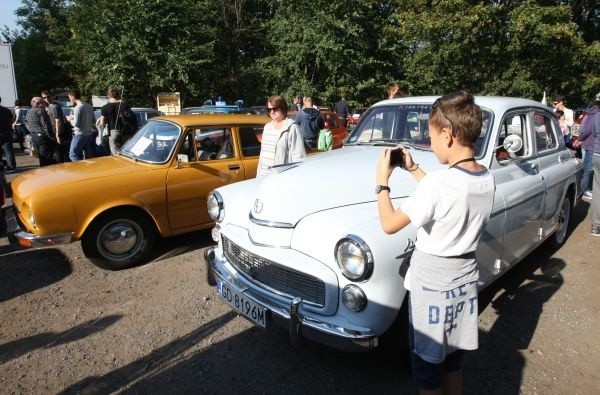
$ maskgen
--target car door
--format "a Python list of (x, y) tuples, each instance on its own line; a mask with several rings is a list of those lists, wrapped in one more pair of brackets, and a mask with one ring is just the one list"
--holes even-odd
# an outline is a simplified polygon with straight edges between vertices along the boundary
[(544, 208), (542, 216), (542, 225), (544, 237), (555, 229), (559, 218), (558, 214), (560, 207), (569, 185), (568, 180), (573, 173), (574, 162), (570, 161), (571, 155), (563, 144), (562, 136), (559, 125), (554, 116), (549, 113), (539, 111), (534, 114), (533, 118), (538, 161), (542, 178), (545, 184), (545, 191)]
[(533, 113), (526, 109), (508, 112), (502, 120), (496, 141), (496, 147), (501, 146), (505, 138), (513, 134), (519, 135), (523, 142), (523, 146), (519, 151), (511, 153), (501, 148), (496, 150), (496, 154), (491, 166), (496, 181), (496, 192), (495, 199), (504, 205), (504, 213), (497, 212), (493, 218), (490, 226), (495, 226), (503, 229), (502, 243), (498, 261), (493, 262), (494, 267), (489, 270), (496, 273), (508, 268), (540, 241), (539, 232), (544, 204), (545, 190), (545, 185), (540, 172), (535, 149), (530, 120)]
[(224, 185), (243, 180), (245, 176), (242, 165), (240, 153), (233, 140), (234, 127), (230, 126), (200, 127), (193, 127), (186, 130), (184, 138), (180, 145), (177, 158), (167, 175), (167, 209), (169, 224), (172, 230), (193, 227), (202, 227), (209, 226), (212, 222), (208, 216), (206, 202), (208, 193), (214, 189)]
[(241, 157), (245, 179), (256, 178), (257, 166), (261, 148), (261, 142), (264, 124), (260, 124), (258, 125), (242, 125), (238, 126), (238, 131), (237, 136), (239, 141), (237, 145), (240, 147)]

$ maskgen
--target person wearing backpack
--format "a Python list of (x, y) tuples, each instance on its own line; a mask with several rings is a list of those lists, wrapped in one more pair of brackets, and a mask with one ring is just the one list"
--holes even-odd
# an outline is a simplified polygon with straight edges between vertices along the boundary
[(312, 97), (306, 96), (304, 99), (304, 109), (298, 113), (294, 122), (300, 126), (300, 131), (305, 143), (309, 148), (316, 149), (317, 147), (317, 143), (320, 130), (324, 128), (324, 119), (319, 109), (313, 107)]
[(117, 89), (111, 88), (107, 91), (108, 103), (101, 108), (101, 116), (99, 122), (101, 126), (107, 125), (108, 131), (109, 148), (112, 155), (116, 155), (123, 145), (137, 130), (137, 124), (135, 120), (135, 116), (128, 104), (121, 100), (121, 95)]

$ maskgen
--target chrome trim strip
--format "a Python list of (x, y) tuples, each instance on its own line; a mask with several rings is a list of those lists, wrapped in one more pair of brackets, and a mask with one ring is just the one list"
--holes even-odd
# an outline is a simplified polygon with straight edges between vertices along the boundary
[(275, 228), (292, 229), (294, 228), (294, 225), (289, 223), (264, 220), (256, 219), (258, 218), (253, 217), (252, 212), (249, 212), (249, 218), (251, 222), (261, 226), (271, 227)]

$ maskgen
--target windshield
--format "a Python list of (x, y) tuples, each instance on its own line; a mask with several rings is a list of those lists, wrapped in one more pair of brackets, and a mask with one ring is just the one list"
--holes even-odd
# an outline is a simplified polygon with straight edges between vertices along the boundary
[(181, 133), (180, 127), (170, 122), (159, 120), (149, 120), (134, 136), (123, 145), (120, 153), (135, 160), (151, 163), (163, 163), (169, 160)]
[[(431, 104), (397, 104), (385, 106), (373, 107), (363, 114), (358, 125), (347, 139), (346, 144), (395, 144), (400, 143), (423, 149), (431, 149), (428, 126), (429, 114), (431, 110)], [(491, 113), (483, 108), (483, 124), (481, 134), (475, 146), (475, 158), (483, 156), (483, 151), (489, 132)]]

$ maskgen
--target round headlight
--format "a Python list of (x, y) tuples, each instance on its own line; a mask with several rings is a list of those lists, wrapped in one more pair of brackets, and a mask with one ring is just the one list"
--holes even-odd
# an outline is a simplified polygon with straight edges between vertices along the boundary
[(343, 288), (342, 294), (342, 302), (349, 310), (357, 312), (363, 310), (367, 303), (367, 298), (363, 291), (356, 285), (350, 284)]
[(336, 261), (342, 272), (345, 277), (353, 281), (363, 281), (367, 279), (371, 276), (373, 269), (373, 260), (371, 250), (363, 240), (356, 236), (352, 235), (348, 235), (340, 240), (336, 245), (335, 252)]
[(213, 191), (212, 193), (208, 195), (207, 202), (207, 210), (210, 218), (216, 222), (222, 221), (224, 217), (224, 207), (223, 200), (221, 196), (217, 191)]

